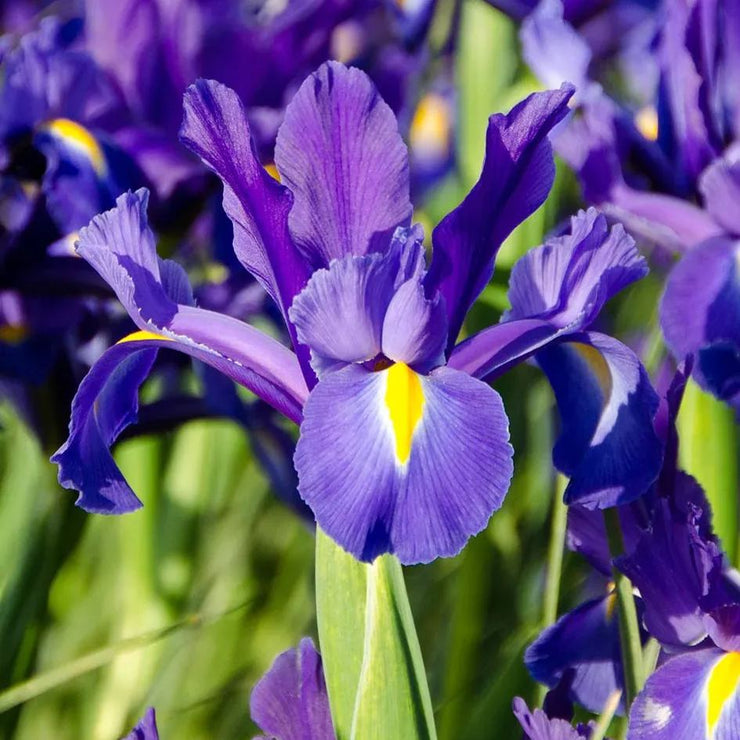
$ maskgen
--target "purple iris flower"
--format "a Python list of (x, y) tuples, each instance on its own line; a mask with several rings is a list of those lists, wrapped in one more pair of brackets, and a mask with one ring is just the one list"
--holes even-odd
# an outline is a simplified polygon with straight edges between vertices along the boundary
[(324, 679), (321, 658), (310, 638), (303, 638), (296, 649), (291, 649), (278, 656), (270, 669), (255, 686), (250, 697), (250, 712), (253, 720), (266, 734), (253, 740), (296, 740), (334, 740), (335, 736), (330, 711), (329, 700)]
[(149, 707), (143, 717), (126, 737), (124, 740), (159, 740), (159, 736), (156, 721), (155, 711), (153, 707)]
[[(81, 386), (74, 404), (69, 439), (56, 455), (62, 485), (80, 490), (79, 505), (92, 512), (123, 513), (141, 505), (114, 464), (107, 447), (136, 416), (136, 395), (159, 347), (175, 348), (205, 362), (245, 386), (302, 427), (295, 458), (300, 494), (312, 509), (320, 526), (347, 550), (365, 561), (391, 551), (407, 564), (457, 553), (502, 503), (512, 472), (507, 420), (498, 394), (484, 382), (535, 353), (553, 382), (566, 426), (579, 431), (564, 438), (555, 458), (573, 474), (571, 496), (596, 507), (639, 497), (657, 475), (663, 450), (651, 427), (658, 399), (632, 352), (608, 337), (585, 331), (610, 295), (646, 272), (631, 240), (595, 212), (578, 214), (571, 233), (525, 256), (512, 281), (512, 309), (505, 321), (455, 345), (464, 317), (492, 274), (495, 252), (512, 229), (544, 201), (555, 174), (547, 134), (566, 112), (570, 88), (533, 95), (508, 114), (491, 117), (482, 176), (465, 200), (435, 228), (433, 259), (427, 271), (419, 227), (411, 227), (407, 154), (391, 112), (364, 73), (330, 62), (308, 78), (288, 107), (275, 151), (280, 184), (266, 173), (256, 156), (245, 111), (234, 93), (218, 83), (200, 81), (186, 93), (182, 138), (224, 181), (224, 208), (234, 224), (234, 249), (242, 264), (263, 284), (283, 314), (295, 351), (229, 316), (195, 307), (184, 273), (176, 264), (158, 259), (146, 218), (147, 192), (128, 193), (81, 232), (78, 250), (114, 289), (140, 330), (104, 353)], [(569, 403), (575, 387), (586, 388), (579, 403)]]

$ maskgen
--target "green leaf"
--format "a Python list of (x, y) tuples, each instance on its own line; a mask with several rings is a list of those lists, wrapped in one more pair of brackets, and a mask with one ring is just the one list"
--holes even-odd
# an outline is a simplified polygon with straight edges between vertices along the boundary
[(317, 529), (316, 566), (317, 614), (321, 651), (335, 728), (338, 740), (368, 740), (393, 738), (435, 740), (436, 736), (429, 692), (419, 645), (405, 587), (401, 566), (395, 557), (388, 555), (377, 558), (371, 565), (360, 563), (340, 548), (327, 536)]
[(737, 429), (732, 408), (700, 389), (692, 380), (687, 385), (678, 420), (680, 443), (679, 454), (681, 467), (697, 479), (704, 489), (712, 507), (714, 528), (731, 562), (735, 563), (737, 559), (738, 527), (738, 446)]

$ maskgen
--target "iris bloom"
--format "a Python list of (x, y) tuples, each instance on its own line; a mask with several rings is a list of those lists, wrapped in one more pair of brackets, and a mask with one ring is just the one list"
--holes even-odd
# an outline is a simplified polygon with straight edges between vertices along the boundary
[[(650, 241), (685, 255), (668, 280), (661, 306), (661, 324), (669, 348), (679, 360), (695, 354), (694, 377), (701, 386), (740, 411), (740, 222), (736, 207), (740, 193), (740, 107), (733, 78), (740, 49), (740, 7), (736, 2), (716, 3), (709, 0), (665, 3), (661, 13), (655, 55), (658, 73), (643, 107), (637, 110), (630, 101), (609, 96), (590, 76), (591, 56), (585, 41), (562, 17), (552, 3), (544, 3), (523, 29), (524, 54), (546, 82), (551, 84), (553, 68), (581, 88), (581, 109), (557, 140), (558, 150), (579, 174), (585, 197)], [(643, 64), (626, 78), (626, 86), (645, 77)], [(554, 68), (550, 60), (555, 56), (562, 61)]]
[(578, 214), (571, 232), (525, 256), (512, 279), (511, 310), (505, 321), (455, 345), (465, 314), (490, 278), (497, 249), (512, 229), (543, 202), (555, 170), (547, 134), (566, 112), (570, 88), (533, 95), (507, 114), (490, 118), (484, 171), (467, 198), (435, 228), (433, 260), (427, 271), (420, 228), (410, 226), (407, 154), (393, 115), (364, 73), (329, 62), (307, 79), (289, 106), (276, 145), (277, 183), (257, 160), (243, 106), (231, 89), (203, 80), (187, 90), (182, 138), (224, 181), (224, 208), (234, 224), (234, 249), (241, 262), (265, 287), (283, 314), (295, 350), (228, 316), (195, 307), (184, 273), (175, 263), (159, 260), (146, 219), (147, 192), (128, 193), (81, 232), (78, 251), (112, 286), (140, 330), (108, 350), (83, 381), (73, 406), (69, 440), (55, 455), (61, 484), (81, 491), (77, 504), (90, 511), (118, 514), (141, 506), (108, 453), (110, 444), (135, 417), (137, 393), (160, 347), (172, 347), (210, 364), (301, 425), (295, 460), (300, 492), (323, 529), (349, 552), (366, 561), (391, 551), (407, 564), (457, 553), (502, 503), (512, 472), (507, 420), (498, 394), (485, 382), (534, 353), (552, 380), (564, 418), (564, 434), (555, 458), (573, 476), (568, 495), (592, 506), (607, 506), (640, 496), (658, 473), (662, 451), (651, 425), (658, 400), (634, 354), (611, 338), (585, 330), (611, 295), (646, 272), (632, 242), (619, 227), (610, 232), (597, 212)]

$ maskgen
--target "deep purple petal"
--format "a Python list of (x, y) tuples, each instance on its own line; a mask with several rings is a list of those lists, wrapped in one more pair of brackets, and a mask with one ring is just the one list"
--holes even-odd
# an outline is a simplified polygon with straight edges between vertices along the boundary
[(250, 713), (253, 720), (264, 732), (278, 740), (334, 740), (335, 736), (330, 713), (329, 701), (324, 679), (321, 659), (310, 638), (303, 638), (296, 649), (291, 649), (278, 656), (269, 670), (254, 687), (250, 699)]
[(221, 179), (224, 185), (223, 207), (234, 225), (234, 249), (241, 262), (263, 285), (286, 315), (293, 298), (305, 284), (309, 273), (308, 266), (291, 241), (288, 231), (288, 216), (292, 203), (290, 192), (274, 180), (261, 165), (256, 153), (244, 107), (236, 94), (228, 88), (213, 81), (200, 80), (186, 90), (184, 98), (185, 115), (180, 133), (181, 140), (204, 161)]
[(61, 486), (80, 491), (76, 504), (88, 512), (119, 514), (138, 509), (141, 503), (124, 479), (109, 450), (118, 435), (137, 418), (139, 388), (146, 378), (156, 357), (157, 343), (125, 343), (116, 345), (103, 354), (82, 381), (73, 401), (68, 439), (50, 459), (59, 466), (58, 479)]
[(567, 113), (567, 103), (574, 89), (564, 85), (560, 90), (533, 94), (513, 109), (508, 115), (496, 114), (490, 118), (486, 141), (486, 155), (480, 179), (460, 205), (443, 219), (433, 232), (433, 260), (427, 280), (428, 293), (438, 288), (446, 301), (450, 331), (450, 344), (454, 344), (466, 313), (492, 275), (495, 256), (501, 244), (512, 230), (544, 202), (554, 179), (554, 163), (547, 135)]
[(143, 717), (124, 740), (159, 740), (159, 736), (156, 721), (155, 712), (154, 708), (149, 707)]
[[(390, 369), (373, 374), (353, 365), (325, 377), (312, 392), (306, 405), (294, 462), (299, 475), (299, 491), (316, 515), (319, 526), (354, 556), (368, 561), (385, 552), (394, 552), (403, 563), (425, 562), (459, 552), (469, 537), (485, 527), (492, 513), (501, 505), (512, 471), (507, 422), (499, 395), (480, 381), (448, 368), (441, 368), (424, 377), (397, 364)], [(395, 427), (390, 415), (417, 419), (411, 425), (401, 420)], [(402, 394), (404, 383), (410, 387)]]
[(548, 377), (553, 388), (562, 420), (561, 432), (553, 452), (555, 466), (571, 478), (565, 493), (566, 504), (578, 503), (589, 508), (604, 508), (632, 501), (644, 493), (660, 473), (664, 447), (652, 427), (659, 400), (642, 365), (632, 351), (612, 338), (594, 333), (573, 335), (572, 341), (547, 347), (536, 356), (538, 363)]
[(160, 261), (155, 250), (154, 237), (146, 221), (147, 191), (141, 190), (134, 194), (126, 193), (118, 199), (116, 208), (98, 216), (80, 234), (78, 251), (112, 287), (131, 316), (141, 329), (172, 341), (168, 345), (206, 362), (251, 390), (296, 422), (301, 418), (301, 406), (308, 392), (295, 355), (275, 340), (252, 327), (231, 317), (180, 303), (186, 298), (192, 299), (183, 270), (174, 263)]
[(362, 255), (372, 251), (385, 251), (396, 227), (409, 225), (412, 210), (409, 198), (408, 156), (393, 114), (365, 73), (336, 62), (327, 62), (305, 81), (286, 109), (285, 120), (279, 132), (275, 150), (275, 161), (282, 179), (293, 193), (294, 203), (289, 220), (291, 233), (295, 242), (315, 267), (328, 265), (331, 259), (350, 254)]
[(561, 617), (555, 624), (545, 629), (527, 649), (524, 656), (525, 665), (534, 679), (551, 687), (556, 685), (566, 671), (572, 671), (571, 697), (577, 703), (596, 713), (601, 712), (610, 696), (617, 689), (623, 687), (618, 621), (615, 610), (615, 597), (613, 593), (606, 597), (587, 602)]
[[(738, 727), (737, 682), (740, 677), (740, 662), (737, 654), (727, 653), (714, 649), (686, 653), (671, 658), (649, 677), (645, 686), (635, 700), (630, 713), (628, 737), (632, 740), (699, 740), (712, 738), (716, 740), (728, 740), (736, 735), (726, 733), (727, 726)], [(719, 681), (711, 682), (713, 671), (722, 660), (727, 675), (721, 676), (722, 669), (713, 675), (720, 677)], [(714, 709), (711, 715), (715, 722), (710, 723), (709, 705)]]
[[(707, 634), (700, 601), (709, 588), (710, 571), (723, 569), (723, 553), (714, 536), (705, 534), (696, 521), (705, 513), (695, 507), (688, 513), (678, 510), (673, 500), (663, 499), (656, 502), (651, 519), (651, 530), (645, 533), (630, 554), (616, 559), (617, 567), (629, 577), (642, 596), (645, 606), (644, 622), (648, 631), (664, 645), (687, 646), (700, 642)], [(674, 495), (676, 501), (689, 497), (703, 499), (703, 494), (695, 480), (683, 474), (678, 480), (678, 485), (699, 490), (686, 493), (675, 490)]]
[(570, 234), (550, 239), (542, 246), (527, 252), (513, 267), (509, 285), (510, 310), (504, 315), (503, 320), (534, 318), (545, 319), (559, 327), (575, 331), (585, 328), (594, 321), (606, 301), (632, 282), (647, 274), (646, 261), (638, 254), (633, 240), (619, 223), (609, 230), (605, 217), (592, 208), (572, 218)]

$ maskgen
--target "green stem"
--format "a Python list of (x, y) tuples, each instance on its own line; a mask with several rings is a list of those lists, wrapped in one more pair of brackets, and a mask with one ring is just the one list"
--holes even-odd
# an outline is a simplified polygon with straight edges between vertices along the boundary
[[(643, 658), (638, 619), (630, 580), (612, 565), (612, 573), (615, 585), (619, 623), (619, 630), (625, 685), (625, 703), (627, 711), (642, 686), (643, 682)], [(604, 510), (604, 518), (611, 557), (615, 558), (621, 554), (624, 549), (617, 507)]]
[(543, 609), (543, 627), (547, 627), (555, 622), (557, 618), (562, 568), (564, 552), (564, 543), (567, 524), (567, 507), (563, 501), (563, 495), (567, 482), (564, 476), (558, 475), (552, 513)]
[(605, 737), (614, 716), (618, 708), (622, 692), (617, 688), (609, 697), (596, 725), (593, 730), (590, 736), (590, 740), (603, 740)]

